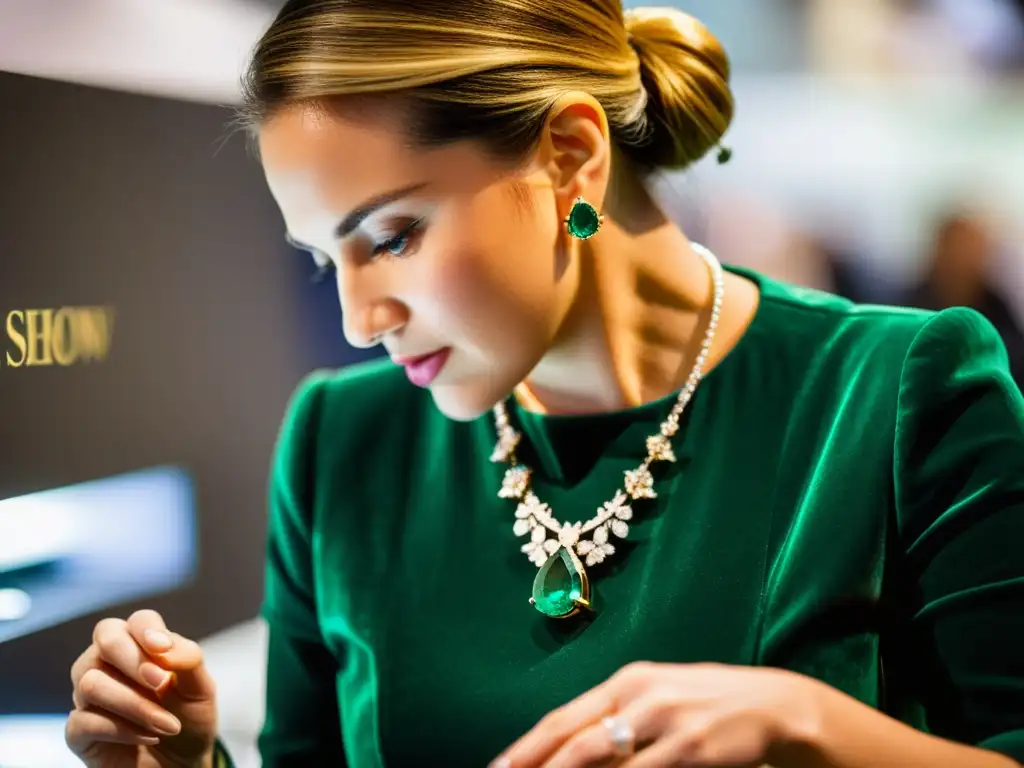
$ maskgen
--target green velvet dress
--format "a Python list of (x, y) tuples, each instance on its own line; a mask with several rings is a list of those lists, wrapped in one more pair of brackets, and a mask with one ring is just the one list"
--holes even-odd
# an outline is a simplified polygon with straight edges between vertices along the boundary
[[(637, 660), (774, 666), (810, 675), (925, 731), (1024, 758), (1024, 403), (1008, 372), (1006, 353), (994, 330), (981, 316), (963, 308), (936, 314), (858, 305), (742, 272), (761, 285), (762, 303), (745, 337), (700, 385), (673, 440), (678, 462), (656, 464), (656, 500), (636, 502), (629, 534), (606, 563), (590, 568), (595, 613), (581, 620), (548, 619), (528, 604), (536, 571), (513, 532), (515, 501), (498, 497), (505, 466), (489, 462), (496, 434), (490, 414), (468, 423), (451, 422), (388, 361), (311, 376), (295, 395), (284, 424), (272, 473), (265, 616), (270, 625), (267, 714), (260, 744), (265, 766), (483, 766), (548, 712)], [(645, 455), (645, 437), (656, 432), (675, 399), (670, 397), (632, 410), (592, 416), (540, 416), (509, 404), (510, 417), (524, 434), (519, 459), (535, 468), (534, 488), (561, 521), (589, 520)]]

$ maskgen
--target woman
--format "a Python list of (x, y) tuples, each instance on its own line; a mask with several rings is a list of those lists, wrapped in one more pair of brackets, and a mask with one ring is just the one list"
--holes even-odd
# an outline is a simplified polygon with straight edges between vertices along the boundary
[[(967, 309), (931, 313), (864, 307), (728, 269), (667, 221), (644, 187), (650, 171), (684, 168), (718, 146), (733, 114), (726, 59), (717, 41), (693, 19), (669, 9), (622, 11), (617, 0), (306, 1), (287, 4), (254, 53), (245, 114), (290, 237), (336, 277), (348, 341), (357, 346), (383, 345), (394, 360), (311, 377), (298, 391), (286, 417), (272, 474), (265, 614), (270, 626), (267, 713), (260, 744), (265, 766), (494, 765), (514, 766), (795, 766), (1011, 768), (1024, 758), (1024, 617), (1024, 406), (993, 328)], [(167, 632), (159, 615), (145, 612), (98, 624), (92, 645), (76, 663), (68, 741), (88, 765), (206, 766), (230, 760), (215, 744), (214, 690), (195, 643)]]

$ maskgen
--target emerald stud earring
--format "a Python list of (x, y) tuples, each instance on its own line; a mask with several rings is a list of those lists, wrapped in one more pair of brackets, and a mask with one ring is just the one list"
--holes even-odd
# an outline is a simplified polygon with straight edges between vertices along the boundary
[(586, 240), (594, 236), (599, 230), (604, 221), (604, 216), (599, 214), (597, 210), (582, 197), (577, 197), (569, 213), (564, 220), (567, 231), (572, 237), (582, 240)]

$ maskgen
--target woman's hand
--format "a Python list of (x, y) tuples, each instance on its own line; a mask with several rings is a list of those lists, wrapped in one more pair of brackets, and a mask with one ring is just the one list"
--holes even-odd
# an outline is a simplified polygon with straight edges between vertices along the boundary
[(201, 650), (195, 642), (168, 631), (159, 613), (145, 610), (134, 613), (127, 621), (109, 618), (97, 623), (92, 643), (72, 665), (74, 709), (67, 720), (66, 741), (71, 750), (90, 768), (207, 768), (211, 765), (216, 732), (215, 686), (203, 663)]
[(820, 723), (822, 692), (830, 690), (816, 680), (781, 670), (709, 664), (671, 664), (635, 663), (621, 670), (609, 680), (545, 717), (491, 765), (511, 768), (583, 768), (613, 766), (633, 768), (666, 768), (673, 766), (752, 768), (769, 764), (780, 755), (810, 742)]

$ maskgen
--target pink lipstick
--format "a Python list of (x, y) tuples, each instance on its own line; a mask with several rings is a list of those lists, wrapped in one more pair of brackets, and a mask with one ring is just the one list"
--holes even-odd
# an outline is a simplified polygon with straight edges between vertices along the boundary
[(395, 363), (404, 367), (410, 382), (419, 387), (428, 387), (440, 373), (447, 361), (450, 353), (450, 348), (447, 347), (425, 355), (413, 357), (396, 357), (392, 359)]

